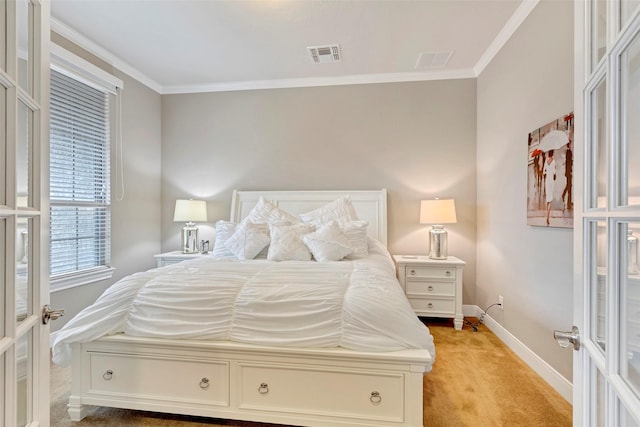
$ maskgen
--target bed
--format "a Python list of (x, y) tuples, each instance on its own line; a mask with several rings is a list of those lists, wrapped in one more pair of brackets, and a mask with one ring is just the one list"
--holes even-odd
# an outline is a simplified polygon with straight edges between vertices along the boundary
[[(436, 356), (429, 330), (414, 315), (395, 278), (394, 268), (386, 249), (386, 191), (234, 191), (229, 224), (244, 224), (264, 200), (299, 219), (307, 212), (319, 212), (337, 200), (347, 200), (364, 223), (369, 255), (337, 262), (245, 260), (205, 257), (132, 275), (115, 284), (110, 294), (134, 293), (135, 304), (100, 298), (94, 311), (86, 310), (87, 325), (72, 321), (61, 330), (54, 343), (54, 358), (71, 357), (72, 389), (67, 410), (72, 420), (84, 419), (92, 405), (282, 424), (318, 426), (423, 426), (423, 375), (429, 372)], [(242, 283), (235, 291), (215, 288), (215, 293), (233, 295), (232, 326), (223, 331), (222, 302), (207, 303), (211, 285), (196, 278), (197, 286), (185, 281), (188, 274), (209, 280), (214, 270), (228, 281)], [(191, 299), (180, 294), (171, 304), (160, 303), (166, 295), (176, 295), (176, 283), (198, 290)], [(117, 312), (127, 305), (136, 307), (119, 322), (112, 313), (103, 318), (101, 312)], [(280, 315), (289, 301), (304, 301), (304, 308), (295, 307), (292, 314)], [(196, 322), (201, 327), (198, 335), (182, 325)], [(201, 308), (216, 307), (205, 312), (212, 320), (201, 322)], [(145, 300), (148, 287), (162, 290)], [(255, 300), (245, 299), (263, 289), (268, 291)], [(181, 304), (190, 307), (187, 312), (173, 313)], [(148, 310), (161, 317), (156, 321), (149, 321)], [(340, 310), (336, 319), (324, 316), (331, 311)], [(297, 282), (303, 271), (310, 283)], [(364, 328), (373, 328), (374, 334), (362, 335)], [(291, 298), (284, 290), (303, 293)], [(203, 301), (203, 307), (193, 307), (196, 299)], [(304, 323), (311, 317), (319, 319), (317, 323)], [(145, 282), (140, 289), (130, 290), (139, 282)], [(339, 290), (337, 296), (329, 293), (331, 287)], [(275, 318), (275, 327), (263, 327)], [(137, 316), (148, 320), (135, 324)]]

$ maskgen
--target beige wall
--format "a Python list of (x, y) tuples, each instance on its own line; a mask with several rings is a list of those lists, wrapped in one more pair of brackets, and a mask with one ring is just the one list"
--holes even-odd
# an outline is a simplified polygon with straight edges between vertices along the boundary
[(449, 253), (467, 261), (464, 284), (464, 303), (473, 303), (475, 282), (476, 162), (476, 79), (459, 80), (244, 91), (235, 92), (168, 95), (162, 97), (162, 250), (166, 251), (179, 249), (181, 224), (171, 222), (175, 199), (187, 197), (201, 198), (208, 201), (209, 223), (202, 226), (200, 237), (213, 241), (213, 223), (219, 219), (228, 219), (232, 190), (290, 189), (388, 189), (389, 246), (390, 252), (425, 254), (428, 249), (428, 228), (418, 223), (419, 199), (438, 196), (456, 198), (458, 223), (449, 226)]
[(573, 15), (572, 2), (541, 1), (478, 79), (477, 182), (478, 227), (477, 242), (478, 257), (476, 303), (481, 308), (497, 301), (499, 294), (504, 296), (504, 311), (493, 310), (489, 313), (512, 334), (569, 380), (572, 376), (572, 352), (559, 347), (552, 337), (553, 329), (567, 330), (572, 325), (572, 229), (564, 229), (527, 226), (527, 137), (529, 132), (573, 110)]
[(112, 174), (111, 180), (112, 208), (111, 216), (112, 228), (112, 266), (116, 268), (112, 279), (53, 293), (51, 297), (52, 307), (66, 309), (65, 316), (52, 324), (52, 329), (57, 330), (82, 309), (93, 302), (108, 286), (126, 275), (156, 266), (153, 255), (160, 252), (160, 216), (161, 194), (160, 188), (161, 142), (161, 99), (160, 95), (120, 71), (116, 70), (52, 32), (52, 40), (57, 44), (113, 74), (124, 81), (124, 89), (122, 93), (122, 120), (124, 179), (125, 187), (124, 198), (119, 200), (115, 197), (123, 192), (115, 184), (115, 141), (112, 140), (111, 152)]

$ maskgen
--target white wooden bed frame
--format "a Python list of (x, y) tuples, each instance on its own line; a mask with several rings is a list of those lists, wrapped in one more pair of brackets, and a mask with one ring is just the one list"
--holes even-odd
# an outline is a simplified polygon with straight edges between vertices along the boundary
[[(423, 426), (423, 375), (430, 370), (433, 360), (428, 351), (413, 349), (382, 353), (360, 352), (337, 348), (281, 348), (222, 342), (131, 337), (119, 334), (90, 342), (73, 345), (72, 388), (68, 409), (71, 420), (82, 420), (90, 411), (92, 405), (241, 420), (309, 426)], [(386, 244), (386, 190), (372, 191), (234, 191), (230, 220), (237, 221), (246, 216), (261, 196), (275, 202), (284, 209), (295, 214), (315, 208), (348, 194), (360, 218), (369, 221), (369, 235)]]

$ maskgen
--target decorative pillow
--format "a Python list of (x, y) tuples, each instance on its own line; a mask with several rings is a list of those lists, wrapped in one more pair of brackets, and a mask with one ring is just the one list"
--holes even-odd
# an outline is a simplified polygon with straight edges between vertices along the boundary
[(279, 208), (272, 202), (262, 197), (261, 196), (257, 203), (247, 216), (242, 222), (250, 221), (256, 224), (269, 224), (284, 223), (293, 224), (299, 222), (297, 218), (291, 214)]
[(302, 221), (320, 225), (325, 224), (333, 220), (343, 223), (358, 220), (355, 210), (352, 205), (348, 195), (340, 198), (321, 207), (305, 213), (300, 214), (299, 216)]
[(316, 260), (320, 262), (333, 261), (338, 261), (342, 259), (353, 252), (353, 249), (350, 245), (349, 240), (346, 235), (335, 222), (331, 222), (322, 226), (315, 232), (303, 236), (303, 240), (310, 250)]
[(218, 257), (230, 257), (235, 256), (225, 245), (226, 241), (236, 232), (237, 224), (229, 221), (220, 220), (215, 223), (215, 239), (213, 252), (213, 256)]
[(262, 250), (269, 244), (270, 240), (268, 229), (268, 225), (264, 224), (254, 224), (251, 220), (240, 224), (230, 238), (226, 241), (225, 245), (238, 259), (245, 260), (253, 259)]
[(308, 248), (302, 240), (302, 236), (313, 232), (316, 228), (311, 224), (305, 224), (299, 223), (294, 225), (270, 225), (270, 236), (271, 242), (268, 251), (267, 259), (274, 261), (285, 261), (290, 260), (307, 261), (311, 260), (311, 254)]
[(354, 252), (348, 256), (351, 259), (368, 255), (368, 238), (367, 233), (368, 221), (352, 221), (340, 225), (340, 227), (347, 237)]

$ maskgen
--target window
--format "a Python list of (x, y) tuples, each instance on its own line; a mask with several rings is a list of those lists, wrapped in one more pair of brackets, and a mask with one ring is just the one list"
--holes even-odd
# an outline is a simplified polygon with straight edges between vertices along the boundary
[[(88, 68), (92, 66), (64, 51), (65, 58), (75, 60), (75, 68), (70, 71), (64, 67), (51, 67), (50, 125), (50, 265), (51, 287), (53, 291), (110, 278), (113, 270), (110, 265), (111, 227), (110, 162), (110, 138), (113, 120), (110, 113), (111, 91), (92, 82), (90, 70), (77, 73), (78, 65)], [(51, 51), (55, 59), (61, 49)]]

